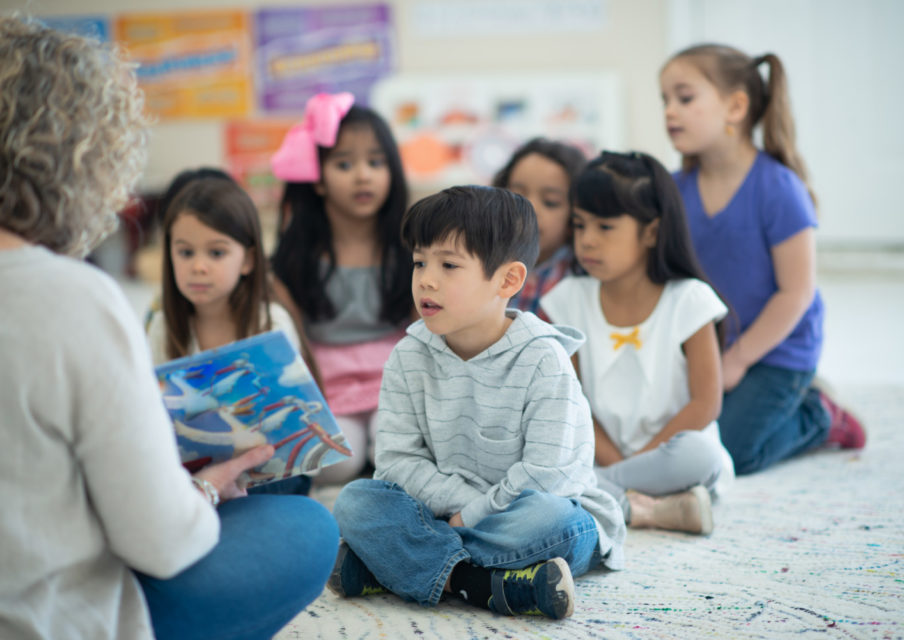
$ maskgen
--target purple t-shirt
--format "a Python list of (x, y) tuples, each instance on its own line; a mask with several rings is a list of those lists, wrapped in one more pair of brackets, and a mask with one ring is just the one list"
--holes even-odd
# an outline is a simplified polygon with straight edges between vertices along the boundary
[[(734, 313), (726, 318), (726, 346), (730, 346), (754, 321), (777, 289), (770, 249), (804, 229), (817, 226), (815, 208), (804, 184), (794, 172), (761, 150), (741, 186), (724, 209), (712, 217), (706, 216), (697, 184), (698, 170), (673, 174), (682, 196), (695, 249), (704, 271), (717, 290), (731, 305)], [(764, 356), (760, 362), (799, 371), (815, 370), (822, 347), (824, 307), (818, 289), (800, 321), (787, 338)]]

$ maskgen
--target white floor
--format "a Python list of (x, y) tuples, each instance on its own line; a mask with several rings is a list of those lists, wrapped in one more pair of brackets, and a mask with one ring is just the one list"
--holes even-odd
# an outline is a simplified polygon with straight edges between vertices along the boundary
[[(831, 251), (819, 253), (819, 286), (826, 304), (825, 346), (819, 370), (820, 376), (835, 386), (890, 384), (904, 387), (904, 253)], [(125, 280), (120, 283), (142, 320), (155, 291), (152, 287), (140, 281)]]

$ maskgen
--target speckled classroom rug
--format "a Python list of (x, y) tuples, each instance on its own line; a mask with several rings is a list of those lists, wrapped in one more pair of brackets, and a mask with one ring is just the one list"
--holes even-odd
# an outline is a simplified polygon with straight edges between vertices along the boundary
[[(847, 389), (846, 398), (867, 425), (868, 443), (863, 452), (819, 451), (756, 475), (739, 479), (731, 493), (715, 506), (716, 531), (707, 539), (681, 534), (630, 530), (626, 546), (627, 569), (619, 573), (595, 572), (576, 580), (577, 604), (572, 618), (559, 622), (533, 618), (506, 618), (454, 601), (444, 602), (434, 609), (425, 609), (389, 595), (343, 600), (327, 591), (276, 636), (276, 640), (315, 639), (472, 639), (493, 638), (557, 640), (579, 638), (649, 639), (660, 638), (904, 638), (904, 387)], [(317, 497), (329, 504), (332, 494), (320, 493)]]

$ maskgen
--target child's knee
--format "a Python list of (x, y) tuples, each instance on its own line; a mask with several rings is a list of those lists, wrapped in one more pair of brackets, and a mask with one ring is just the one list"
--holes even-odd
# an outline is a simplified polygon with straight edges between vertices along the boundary
[(670, 459), (677, 468), (676, 471), (684, 471), (684, 474), (695, 478), (705, 479), (719, 473), (723, 465), (721, 447), (712, 437), (697, 430), (680, 431), (669, 441), (668, 446), (672, 447)]
[(350, 482), (343, 487), (336, 498), (333, 508), (333, 514), (342, 528), (344, 519), (359, 516), (362, 511), (366, 511), (371, 501), (373, 483), (382, 484), (381, 481), (365, 478), (360, 478)]
[(569, 527), (582, 515), (583, 509), (577, 501), (548, 493), (529, 490), (524, 490), (512, 505), (525, 529), (533, 530), (554, 529), (560, 529)]

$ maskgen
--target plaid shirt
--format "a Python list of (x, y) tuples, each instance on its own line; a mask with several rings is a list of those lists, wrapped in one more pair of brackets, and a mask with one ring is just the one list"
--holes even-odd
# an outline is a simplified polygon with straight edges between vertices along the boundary
[(540, 299), (570, 272), (570, 268), (573, 260), (573, 253), (570, 245), (564, 245), (543, 263), (537, 266), (528, 274), (523, 287), (519, 293), (511, 299), (508, 306), (532, 312), (545, 321), (549, 321), (548, 317), (539, 307)]

